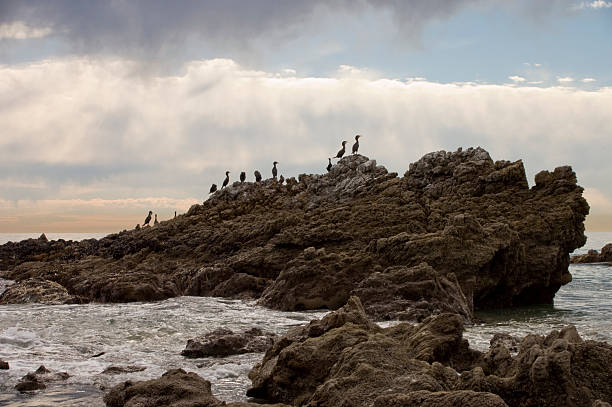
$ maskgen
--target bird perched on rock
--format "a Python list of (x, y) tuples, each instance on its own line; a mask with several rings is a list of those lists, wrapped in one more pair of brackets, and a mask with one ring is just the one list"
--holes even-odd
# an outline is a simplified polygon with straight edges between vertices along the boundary
[(222, 186), (221, 190), (222, 189), (228, 185), (229, 183), (229, 176), (230, 172), (228, 171), (226, 171), (226, 177), (223, 182)]
[(246, 179), (246, 174), (244, 171), (240, 173), (240, 182), (243, 183)]
[(327, 168), (326, 166), (328, 172), (331, 171), (332, 167), (331, 158), (328, 158), (328, 163)]
[(150, 210), (143, 224), (143, 226), (144, 226), (148, 225), (151, 220), (153, 212), (151, 211)]
[(335, 158), (342, 158), (345, 152), (345, 146), (347, 142), (348, 141), (342, 141), (342, 146), (341, 150), (339, 150)]
[(276, 165), (279, 163), (276, 161), (273, 162), (272, 174), (275, 179), (277, 176), (277, 170)]
[(159, 223), (158, 219), (157, 218), (157, 214), (155, 214), (154, 225), (158, 225)]
[(280, 175), (279, 182), (281, 184), (283, 184), (285, 179), (283, 175)]
[(254, 173), (255, 178), (256, 182), (261, 182), (262, 178), (261, 173), (257, 170), (255, 170)]
[(216, 184), (212, 184), (212, 185), (209, 192), (211, 194), (217, 191), (217, 186)]
[(359, 148), (359, 138), (362, 136), (356, 134), (355, 139), (356, 140), (352, 147), (352, 154), (358, 153), (357, 152)]

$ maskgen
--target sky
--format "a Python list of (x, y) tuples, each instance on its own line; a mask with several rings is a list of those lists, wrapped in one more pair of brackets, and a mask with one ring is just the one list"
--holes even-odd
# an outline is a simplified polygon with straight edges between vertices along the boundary
[(279, 174), (322, 173), (342, 142), (362, 133), (360, 152), (401, 175), (426, 152), (481, 146), (496, 160), (523, 160), (531, 186), (536, 172), (571, 164), (592, 210), (586, 222), (587, 231), (612, 231), (612, 1), (537, 0), (333, 0), (329, 1), (233, 0), (94, 0), (0, 0), (0, 233), (111, 232), (135, 227), (151, 209), (163, 221), (206, 199), (211, 183), (221, 184), (227, 170), (233, 182), (243, 170), (252, 181), (255, 168), (270, 177), (273, 160), (279, 161)]

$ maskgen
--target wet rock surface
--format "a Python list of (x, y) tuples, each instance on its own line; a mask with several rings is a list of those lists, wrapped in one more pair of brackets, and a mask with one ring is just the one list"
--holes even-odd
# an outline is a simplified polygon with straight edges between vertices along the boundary
[(277, 340), (261, 362), (255, 366), (249, 375), (253, 384), (248, 394), (265, 400), (312, 407), (335, 406), (467, 406), (472, 405), (495, 406), (581, 406), (604, 405), (612, 400), (612, 388), (609, 384), (612, 376), (612, 347), (606, 343), (582, 340), (573, 325), (545, 336), (529, 335), (520, 341), (520, 350), (516, 356), (512, 356), (499, 337), (486, 353), (471, 350), (462, 336), (463, 321), (455, 314), (442, 314), (430, 317), (417, 326), (403, 324), (384, 329), (370, 324), (358, 299), (354, 296), (344, 308), (306, 326), (295, 328)]
[(211, 383), (192, 372), (188, 373), (181, 369), (174, 369), (167, 372), (157, 379), (138, 382), (127, 381), (112, 388), (104, 397), (104, 401), (107, 407), (217, 407), (225, 406), (230, 407), (254, 407), (258, 406), (269, 407), (284, 407), (278, 403), (274, 405), (247, 403), (225, 403), (215, 398), (211, 392)]
[(608, 243), (602, 248), (600, 252), (596, 250), (589, 250), (586, 254), (571, 256), (571, 263), (599, 263), (601, 262), (612, 263), (612, 243)]
[(9, 368), (9, 363), (1, 359), (0, 360), (0, 370), (8, 370)]
[(275, 335), (270, 333), (266, 333), (256, 327), (241, 333), (235, 333), (228, 329), (220, 328), (203, 336), (188, 340), (186, 347), (180, 354), (189, 358), (214, 357), (221, 357), (238, 354), (264, 352), (272, 345)]
[(343, 158), (328, 174), (291, 177), (283, 185), (271, 179), (258, 183), (237, 183), (218, 191), (202, 204), (193, 206), (187, 214), (156, 225), (77, 243), (36, 239), (0, 246), (0, 276), (19, 281), (34, 277), (54, 281), (66, 288), (69, 294), (89, 301), (118, 302), (159, 300), (179, 295), (215, 296), (258, 299), (262, 305), (281, 310), (340, 308), (352, 294), (362, 297), (367, 312), (378, 317), (422, 320), (428, 316), (454, 310), (465, 319), (469, 319), (473, 309), (551, 302), (557, 289), (571, 280), (568, 254), (585, 243), (583, 223), (589, 209), (570, 166), (538, 173), (534, 187), (528, 186), (522, 162), (493, 161), (485, 150), (477, 148), (452, 152), (441, 151), (425, 155), (401, 177), (359, 154)]
[(20, 381), (15, 385), (15, 389), (21, 392), (33, 391), (38, 390), (42, 390), (46, 388), (48, 383), (55, 382), (59, 382), (67, 380), (70, 376), (67, 372), (52, 372), (43, 365), (41, 365), (36, 371), (28, 373), (20, 379)]
[(127, 366), (110, 366), (104, 369), (100, 374), (114, 375), (128, 373), (140, 372), (146, 370), (146, 367), (142, 366), (129, 365)]
[(69, 294), (66, 288), (53, 281), (36, 278), (30, 278), (8, 286), (6, 290), (0, 295), (0, 304), (14, 304), (37, 303), (54, 305), (80, 302), (77, 298)]

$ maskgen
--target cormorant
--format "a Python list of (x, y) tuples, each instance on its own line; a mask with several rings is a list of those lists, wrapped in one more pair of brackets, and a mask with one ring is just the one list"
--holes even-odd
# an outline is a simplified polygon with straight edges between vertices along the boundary
[(342, 144), (342, 149), (338, 151), (338, 152), (335, 158), (342, 158), (345, 152), (345, 145), (347, 142), (348, 141), (343, 141)]
[(227, 171), (226, 172), (226, 177), (224, 181), (223, 182), (222, 186), (221, 190), (222, 189), (228, 185), (229, 181), (229, 173), (231, 172)]
[(262, 178), (261, 173), (257, 170), (255, 170), (254, 173), (255, 178), (256, 182), (261, 182)]
[(277, 176), (277, 170), (276, 165), (279, 163), (276, 161), (273, 162), (272, 174), (275, 179)]
[(328, 158), (329, 164), (328, 162), (327, 168), (326, 166), (328, 172), (331, 171), (332, 167), (331, 158)]
[(246, 179), (246, 174), (244, 171), (240, 173), (240, 180), (242, 184)]
[(282, 184), (284, 183), (285, 179), (283, 175), (281, 174), (279, 179), (279, 183)]
[(158, 225), (159, 223), (157, 218), (157, 214), (155, 214), (154, 225)]
[(356, 140), (352, 147), (352, 154), (353, 154), (357, 153), (359, 146), (359, 141), (358, 139), (362, 136), (356, 134), (355, 139)]
[(174, 214), (174, 218), (178, 217), (177, 216), (177, 211), (175, 211)]
[(143, 227), (149, 224), (150, 221), (152, 217), (153, 212), (151, 211), (150, 210), (143, 224)]
[(209, 192), (211, 194), (217, 191), (217, 186), (216, 184), (212, 184), (212, 185)]

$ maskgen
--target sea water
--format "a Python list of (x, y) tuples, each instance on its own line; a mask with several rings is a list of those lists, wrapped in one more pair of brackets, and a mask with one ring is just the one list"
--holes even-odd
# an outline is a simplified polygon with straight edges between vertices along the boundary
[[(0, 359), (10, 362), (10, 370), (0, 370), (0, 406), (104, 406), (102, 399), (105, 389), (126, 380), (144, 380), (158, 377), (168, 369), (179, 368), (195, 372), (212, 382), (213, 394), (226, 401), (246, 400), (245, 393), (249, 385), (248, 370), (264, 356), (259, 353), (216, 358), (185, 359), (180, 354), (188, 339), (210, 332), (219, 327), (240, 331), (255, 327), (281, 335), (292, 327), (323, 316), (325, 312), (279, 312), (260, 307), (253, 302), (214, 298), (180, 297), (154, 303), (58, 305), (0, 305)], [(520, 337), (528, 333), (544, 334), (571, 324), (575, 324), (582, 338), (612, 342), (612, 267), (605, 265), (570, 265), (573, 281), (557, 293), (554, 306), (538, 306), (483, 312), (477, 315), (482, 322), (467, 328), (465, 334), (473, 348), (485, 351), (493, 333), (503, 332)], [(23, 395), (12, 390), (20, 377), (42, 364), (52, 371), (66, 371), (72, 376), (65, 382), (49, 385), (47, 390)], [(583, 253), (590, 249), (600, 249), (605, 243), (612, 242), (612, 233), (588, 233), (587, 245), (575, 253)], [(103, 370), (111, 365), (144, 367), (144, 371), (117, 375), (101, 374)], [(83, 235), (55, 236), (75, 240), (101, 236)], [(0, 241), (12, 239), (0, 235)]]

